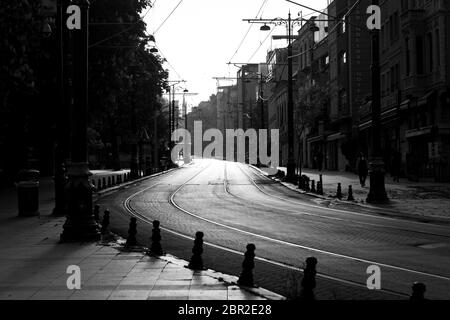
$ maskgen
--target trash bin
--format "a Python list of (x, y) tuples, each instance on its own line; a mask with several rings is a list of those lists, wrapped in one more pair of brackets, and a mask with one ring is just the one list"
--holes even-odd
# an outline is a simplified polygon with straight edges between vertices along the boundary
[(39, 176), (40, 172), (37, 170), (23, 170), (19, 172), (17, 187), (18, 207), (19, 212), (19, 216), (23, 217), (34, 216), (39, 215)]

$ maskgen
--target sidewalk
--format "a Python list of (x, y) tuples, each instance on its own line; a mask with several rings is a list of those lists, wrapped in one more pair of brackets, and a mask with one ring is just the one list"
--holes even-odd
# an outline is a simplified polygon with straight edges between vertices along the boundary
[[(312, 180), (318, 181), (320, 173), (323, 175), (323, 185), (324, 195), (328, 200), (332, 199), (337, 202), (336, 195), (338, 183), (341, 183), (344, 202), (347, 198), (348, 194), (348, 186), (352, 185), (355, 203), (371, 208), (393, 211), (406, 215), (412, 215), (418, 217), (427, 217), (443, 219), (450, 219), (450, 183), (412, 182), (404, 178), (399, 182), (394, 182), (388, 174), (385, 179), (386, 190), (391, 203), (384, 205), (375, 205), (366, 203), (366, 199), (369, 191), (370, 181), (370, 177), (367, 178), (366, 187), (361, 187), (358, 176), (355, 174), (347, 172), (325, 171), (319, 172), (320, 171), (309, 169), (302, 169), (302, 175), (306, 175)], [(286, 168), (279, 168), (279, 170), (286, 172)]]
[[(116, 299), (151, 300), (242, 300), (283, 299), (283, 297), (263, 289), (243, 288), (236, 285), (237, 277), (227, 275), (208, 270), (195, 272), (185, 267), (189, 263), (169, 255), (158, 258), (145, 255), (144, 250), (126, 251), (123, 246), (124, 240), (119, 238), (109, 243), (59, 243), (59, 238), (65, 218), (55, 218), (50, 215), (53, 208), (53, 183), (51, 179), (41, 179), (40, 192), (40, 217), (18, 218), (16, 199), (13, 189), (0, 189), (0, 276), (0, 299), (31, 299), (112, 300)], [(81, 290), (69, 290), (67, 286), (68, 279), (72, 274), (66, 273), (68, 267), (73, 265), (81, 268)]]

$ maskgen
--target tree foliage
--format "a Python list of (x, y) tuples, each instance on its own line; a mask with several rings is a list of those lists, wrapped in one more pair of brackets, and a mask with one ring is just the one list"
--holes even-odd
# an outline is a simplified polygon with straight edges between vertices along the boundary
[(91, 2), (90, 15), (91, 26), (90, 31), (90, 106), (91, 126), (100, 133), (104, 141), (112, 143), (117, 136), (125, 137), (133, 135), (133, 117), (135, 117), (136, 126), (138, 131), (143, 128), (147, 129), (153, 124), (152, 119), (160, 112), (161, 106), (158, 99), (162, 92), (168, 74), (163, 70), (161, 59), (153, 55), (149, 50), (150, 35), (146, 34), (146, 25), (142, 18), (150, 6), (150, 0), (134, 0), (120, 1), (96, 0)]

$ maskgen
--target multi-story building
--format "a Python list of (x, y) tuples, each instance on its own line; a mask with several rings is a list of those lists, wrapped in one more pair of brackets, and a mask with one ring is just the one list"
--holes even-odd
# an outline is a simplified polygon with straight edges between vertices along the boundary
[[(380, 41), (381, 58), (382, 136), (381, 136), (383, 155), (387, 171), (391, 171), (394, 157), (401, 158), (401, 174), (414, 180), (426, 178), (443, 181), (450, 179), (450, 168), (448, 164), (450, 153), (450, 141), (449, 78), (450, 65), (446, 56), (450, 44), (449, 3), (445, 1), (399, 1), (387, 0), (381, 2), (382, 26)], [(367, 102), (361, 106), (359, 124), (360, 144), (370, 154), (371, 128), (371, 103), (369, 98)]]
[(329, 85), (330, 105), (329, 115), (330, 119), (329, 130), (325, 139), (325, 148), (323, 152), (323, 167), (329, 170), (352, 170), (355, 166), (357, 155), (360, 150), (356, 147), (358, 139), (358, 132), (359, 110), (370, 94), (370, 68), (371, 50), (370, 38), (366, 24), (367, 16), (366, 9), (371, 4), (371, 0), (362, 0), (357, 6), (353, 7), (354, 2), (346, 0), (334, 0), (328, 7), (328, 14), (337, 19), (329, 22), (329, 34), (328, 38), (330, 69), (330, 81)]
[(399, 9), (399, 22), (400, 20), (403, 70), (401, 80), (403, 101), (400, 106), (400, 112), (405, 113), (402, 129), (400, 146), (404, 161), (406, 174), (411, 178), (430, 178), (442, 181), (450, 181), (450, 89), (450, 61), (448, 56), (450, 45), (450, 2), (443, 0), (427, 0), (409, 1), (403, 0)]
[(218, 87), (217, 100), (217, 121), (218, 129), (221, 130), (225, 137), (225, 129), (236, 129), (237, 109), (237, 88), (236, 84), (231, 86), (226, 86)]
[(280, 165), (285, 166), (287, 165), (288, 155), (288, 142), (287, 119), (288, 121), (287, 106), (288, 97), (287, 88), (287, 77), (288, 73), (287, 62), (287, 48), (271, 50), (267, 55), (268, 70), (267, 79), (267, 84), (270, 88), (268, 94), (268, 130), (278, 129), (280, 137), (279, 146), (279, 157)]
[(258, 64), (249, 64), (241, 66), (237, 73), (237, 104), (238, 108), (237, 121), (237, 128), (241, 128), (245, 130), (249, 128), (253, 127), (253, 123), (254, 117), (253, 113), (257, 103), (257, 98), (255, 94), (257, 85), (259, 80), (258, 75)]
[(318, 158), (322, 158), (323, 151), (325, 147), (325, 134), (324, 129), (328, 115), (329, 103), (328, 85), (329, 81), (328, 29), (326, 14), (318, 17), (313, 17), (305, 24), (301, 28), (298, 32), (299, 58), (298, 69), (294, 75), (296, 79), (296, 98), (294, 119), (296, 124), (296, 137), (298, 141), (295, 146), (295, 150), (297, 157), (297, 163), (303, 167), (311, 167), (315, 168), (319, 167)]

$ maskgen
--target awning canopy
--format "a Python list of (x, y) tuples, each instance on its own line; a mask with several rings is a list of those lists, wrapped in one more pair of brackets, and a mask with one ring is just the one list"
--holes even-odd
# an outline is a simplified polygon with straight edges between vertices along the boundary
[(409, 108), (411, 100), (410, 102), (410, 99), (406, 99), (408, 100), (404, 100), (400, 105), (399, 109), (402, 110), (407, 110)]
[(334, 141), (342, 139), (345, 139), (346, 137), (346, 135), (340, 132), (336, 133), (335, 133), (327, 136), (327, 141)]
[(418, 102), (418, 106), (422, 106), (427, 104), (430, 100), (431, 99), (434, 97), (435, 91), (433, 90), (424, 95), (423, 97), (419, 98)]
[(308, 143), (312, 143), (322, 141), (324, 141), (324, 135), (320, 135), (320, 136), (313, 137), (308, 139), (307, 141)]
[(363, 123), (358, 126), (361, 131), (365, 130), (371, 127), (372, 125), (372, 120), (370, 120), (368, 121)]

